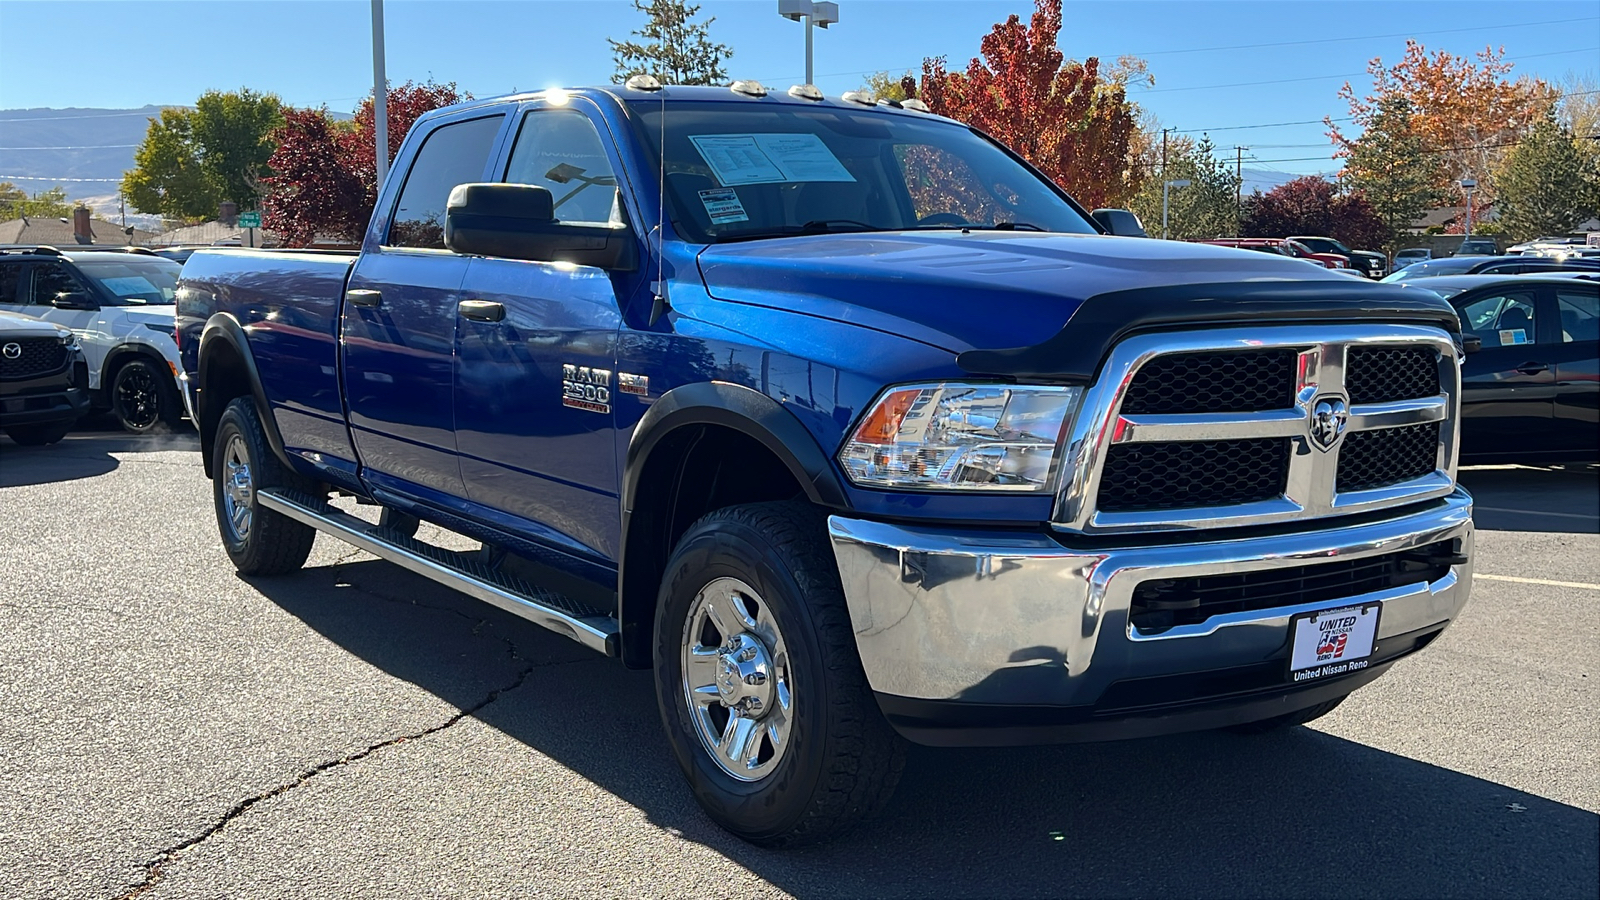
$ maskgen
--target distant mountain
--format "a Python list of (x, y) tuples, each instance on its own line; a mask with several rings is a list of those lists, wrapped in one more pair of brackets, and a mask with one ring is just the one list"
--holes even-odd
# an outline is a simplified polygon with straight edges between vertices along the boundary
[[(1266, 169), (1243, 167), (1241, 171), (1243, 195), (1247, 196), (1257, 190), (1266, 193), (1278, 186), (1303, 176), (1298, 174)], [(1318, 173), (1324, 178), (1332, 180), (1336, 177), (1336, 173)]]
[[(159, 115), (162, 107), (152, 105), (136, 109), (48, 108), (0, 110), (0, 181), (10, 181), (31, 193), (60, 185), (72, 199), (114, 193), (124, 172), (133, 167), (134, 149), (146, 135), (149, 119)], [(73, 181), (69, 179), (111, 179)]]

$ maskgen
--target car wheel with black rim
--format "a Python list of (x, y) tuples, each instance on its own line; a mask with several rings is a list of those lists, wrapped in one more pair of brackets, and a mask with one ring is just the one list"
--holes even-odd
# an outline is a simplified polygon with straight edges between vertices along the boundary
[(135, 358), (127, 361), (118, 368), (112, 380), (110, 391), (111, 410), (124, 430), (138, 435), (173, 428), (181, 421), (180, 400), (171, 377), (152, 361), (144, 358)]
[(288, 470), (272, 452), (253, 403), (247, 398), (238, 398), (229, 403), (219, 421), (213, 451), (213, 484), (215, 509), (224, 548), (238, 572), (248, 575), (274, 575), (300, 569), (309, 555), (316, 533), (316, 529), (260, 505), (256, 492), (264, 488), (285, 487), (309, 493), (313, 487), (309, 481)]
[(793, 846), (829, 838), (880, 808), (889, 799), (904, 764), (904, 742), (885, 721), (866, 682), (821, 512), (802, 501), (731, 506), (706, 515), (683, 535), (669, 560), (658, 602), (654, 653), (658, 701), (669, 741), (699, 803), (718, 824), (746, 840), (765, 846)]

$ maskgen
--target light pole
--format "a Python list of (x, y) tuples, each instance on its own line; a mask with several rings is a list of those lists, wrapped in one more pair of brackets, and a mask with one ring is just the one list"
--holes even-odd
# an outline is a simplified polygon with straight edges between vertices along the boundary
[(386, 175), (389, 161), (387, 147), (387, 87), (385, 69), (384, 31), (383, 18), (383, 0), (372, 0), (371, 7), (374, 84), (374, 119), (377, 190), (381, 191)]
[(831, 24), (837, 24), (839, 20), (838, 4), (834, 2), (814, 2), (814, 0), (779, 0), (778, 4), (780, 16), (795, 21), (805, 20), (805, 84), (813, 84), (813, 25), (826, 29)]
[(1466, 215), (1464, 233), (1464, 240), (1470, 237), (1471, 233), (1473, 209), (1472, 204), (1472, 199), (1473, 191), (1477, 184), (1476, 180), (1471, 178), (1464, 178), (1459, 182), (1461, 187), (1466, 190)]
[(1188, 179), (1163, 181), (1163, 207), (1162, 211), (1163, 239), (1168, 239), (1168, 201), (1169, 189), (1175, 187), (1180, 188), (1189, 186), (1192, 182)]

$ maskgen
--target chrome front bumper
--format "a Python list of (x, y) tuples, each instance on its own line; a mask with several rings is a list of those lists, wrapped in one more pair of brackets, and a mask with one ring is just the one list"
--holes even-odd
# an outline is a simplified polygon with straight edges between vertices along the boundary
[[(916, 527), (832, 516), (828, 524), (865, 674), (875, 692), (893, 697), (997, 706), (1093, 707), (1113, 683), (1255, 666), (1286, 659), (1290, 619), (1299, 613), (1370, 601), (1383, 603), (1378, 641), (1441, 628), (1458, 614), (1470, 594), (1473, 528), (1470, 496), (1460, 489), (1423, 510), (1392, 519), (1294, 533), (1208, 541), (1175, 542), (1129, 539), (1091, 549), (1073, 549), (1044, 533)], [(1225, 574), (1390, 553), (1457, 538), (1469, 562), (1452, 566), (1444, 578), (1331, 601), (1214, 616), (1201, 624), (1146, 634), (1133, 627), (1128, 615), (1135, 586), (1146, 580)], [(1282, 692), (1294, 690), (1283, 667)]]

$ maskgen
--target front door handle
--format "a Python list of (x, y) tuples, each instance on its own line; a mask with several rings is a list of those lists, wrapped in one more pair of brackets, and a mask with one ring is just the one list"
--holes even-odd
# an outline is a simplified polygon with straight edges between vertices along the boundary
[(1536, 375), (1549, 370), (1549, 366), (1541, 362), (1527, 362), (1516, 368), (1519, 373), (1527, 375)]
[(345, 300), (352, 305), (365, 308), (375, 308), (380, 306), (382, 297), (381, 292), (376, 290), (355, 289), (346, 291)]
[(463, 317), (476, 321), (489, 322), (499, 322), (505, 318), (505, 308), (503, 304), (498, 302), (479, 300), (463, 300), (458, 305), (458, 310)]

